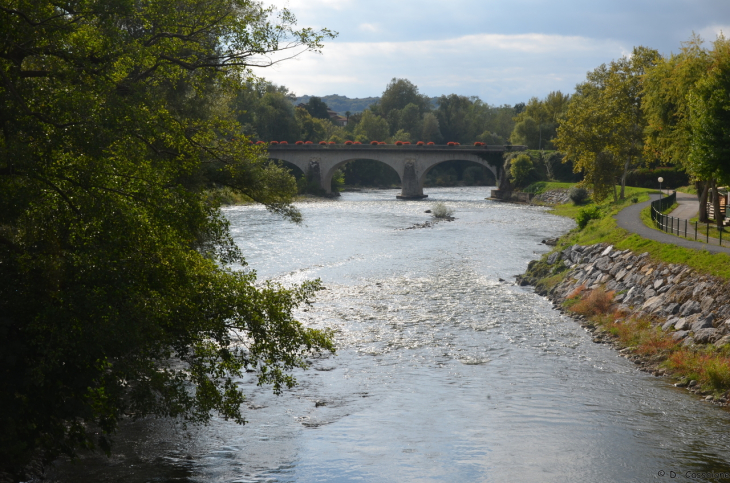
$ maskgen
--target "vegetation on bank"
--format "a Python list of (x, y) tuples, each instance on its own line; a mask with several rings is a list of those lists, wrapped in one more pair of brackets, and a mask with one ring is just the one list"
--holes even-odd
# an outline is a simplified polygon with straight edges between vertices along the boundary
[(727, 398), (730, 387), (730, 343), (719, 347), (712, 345), (700, 348), (683, 346), (681, 342), (673, 339), (670, 332), (666, 332), (649, 318), (644, 316), (630, 316), (619, 309), (613, 302), (614, 293), (600, 288), (588, 291), (582, 285), (568, 297), (563, 304), (564, 308), (570, 312), (585, 317), (588, 324), (592, 325), (601, 332), (613, 338), (616, 344), (628, 349), (646, 363), (650, 364), (650, 370), (662, 372), (666, 371), (681, 381), (682, 386), (694, 381), (703, 393)]

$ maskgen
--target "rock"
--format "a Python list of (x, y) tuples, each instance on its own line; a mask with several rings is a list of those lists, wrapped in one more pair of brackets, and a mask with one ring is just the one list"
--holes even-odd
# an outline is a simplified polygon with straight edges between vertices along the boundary
[(559, 260), (561, 256), (561, 252), (555, 252), (551, 254), (550, 254), (547, 260), (548, 265), (552, 265)]
[(660, 278), (655, 281), (653, 285), (654, 290), (658, 290), (664, 283), (664, 279), (662, 279)]
[(596, 261), (595, 266), (595, 267), (603, 272), (607, 272), (610, 271), (611, 267), (611, 259), (607, 257), (601, 257)]
[(600, 256), (603, 257), (604, 257), (610, 254), (613, 248), (613, 245), (610, 245), (602, 252)]
[(432, 211), (430, 210), (425, 210), (424, 214), (425, 213), (432, 213)]
[(678, 320), (676, 317), (668, 320), (662, 325), (661, 329), (665, 332), (671, 329)]
[(542, 240), (542, 243), (549, 246), (556, 246), (558, 241), (558, 238), (548, 238)]
[(661, 296), (654, 296), (647, 299), (646, 301), (642, 306), (642, 310), (649, 312), (653, 312), (656, 309), (661, 307), (664, 302), (664, 298)]
[(714, 320), (714, 316), (710, 315), (699, 319), (691, 325), (691, 329), (693, 332), (697, 332), (703, 329), (710, 329), (714, 327), (712, 323)]
[(715, 347), (719, 348), (727, 344), (730, 344), (730, 334), (729, 334), (722, 337), (714, 343)]
[(685, 318), (679, 318), (674, 327), (676, 331), (684, 331), (688, 330), (690, 325), (689, 321)]
[(714, 303), (714, 299), (713, 298), (709, 296), (704, 296), (706, 297), (703, 297), (700, 303), (700, 308), (703, 313), (705, 312), (709, 312), (711, 309)]
[(684, 339), (689, 333), (689, 331), (683, 330), (679, 331), (677, 331), (671, 334), (672, 339), (676, 341), (678, 341)]
[(705, 329), (700, 329), (694, 332), (693, 338), (696, 343), (705, 344), (712, 342), (716, 337), (717, 333), (717, 329), (711, 328), (703, 328)]
[(689, 300), (683, 304), (680, 309), (680, 315), (684, 317), (700, 312), (701, 308), (699, 303), (693, 300)]
[(665, 305), (663, 309), (662, 310), (662, 314), (666, 316), (675, 315), (678, 311), (680, 306), (676, 303), (670, 303), (666, 305)]

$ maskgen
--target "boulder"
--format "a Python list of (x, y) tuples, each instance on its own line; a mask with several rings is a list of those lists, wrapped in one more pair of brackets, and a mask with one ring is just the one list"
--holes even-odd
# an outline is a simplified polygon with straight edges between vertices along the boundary
[(684, 339), (689, 333), (690, 332), (685, 330), (681, 330), (675, 332), (671, 334), (672, 339), (676, 341), (678, 341)]
[(690, 322), (685, 318), (683, 317), (678, 319), (674, 326), (675, 330), (680, 331), (685, 331), (689, 329), (690, 325)]
[(703, 328), (705, 329), (700, 329), (694, 332), (693, 340), (697, 343), (704, 344), (710, 343), (716, 339), (717, 329), (711, 328)]
[(681, 306), (679, 313), (683, 317), (689, 316), (700, 312), (701, 308), (699, 303), (693, 300), (689, 300)]
[(696, 333), (700, 330), (714, 328), (712, 323), (714, 320), (714, 316), (708, 315), (709, 316), (702, 317), (692, 324), (691, 330)]
[(700, 308), (703, 313), (711, 311), (712, 308), (714, 303), (714, 299), (710, 296), (706, 296), (701, 299), (700, 306)]
[(552, 266), (555, 262), (559, 261), (561, 256), (561, 252), (555, 252), (551, 254), (550, 254), (547, 260), (547, 263)]

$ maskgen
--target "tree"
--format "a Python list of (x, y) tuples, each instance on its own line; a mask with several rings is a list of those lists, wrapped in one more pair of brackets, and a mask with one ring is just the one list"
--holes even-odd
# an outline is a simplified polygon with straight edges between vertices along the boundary
[(454, 141), (462, 143), (466, 143), (470, 141), (467, 116), (472, 103), (468, 97), (452, 94), (448, 96), (441, 96), (439, 99), (439, 106), (436, 113), (443, 138), (447, 141)]
[(436, 143), (441, 142), (443, 138), (440, 131), (438, 118), (432, 113), (426, 113), (423, 117), (423, 127), (421, 133), (421, 137), (424, 142), (434, 142)]
[(714, 193), (715, 220), (719, 230), (722, 226), (722, 216), (720, 211), (717, 182), (725, 183), (730, 182), (730, 135), (728, 128), (730, 124), (730, 42), (721, 35), (713, 44), (713, 49), (709, 54), (710, 63), (708, 71), (690, 90), (687, 98), (692, 136), (688, 159), (688, 169), (699, 179), (709, 180)]
[(521, 154), (512, 160), (510, 166), (510, 173), (511, 177), (515, 182), (515, 186), (521, 186), (523, 181), (528, 177), (533, 167), (532, 161), (529, 155), (525, 154)]
[(295, 30), (293, 15), (246, 0), (161, 0), (141, 3), (128, 0), (81, 0), (62, 2), (35, 0), (0, 7), (0, 280), (0, 371), (0, 470), (17, 474), (37, 450), (49, 457), (96, 445), (108, 449), (108, 438), (122, 417), (154, 415), (205, 423), (213, 412), (242, 423), (241, 403), (245, 395), (232, 379), (248, 370), (256, 371), (259, 384), (272, 384), (276, 393), (295, 382), (290, 369), (305, 366), (309, 352), (334, 349), (327, 333), (305, 328), (295, 320), (292, 310), (312, 297), (320, 285), (315, 281), (288, 288), (256, 282), (254, 271), (232, 271), (229, 265), (246, 263), (228, 233), (228, 224), (207, 190), (225, 185), (296, 221), (301, 215), (289, 204), (297, 188), (292, 177), (247, 140), (229, 107), (250, 67), (271, 65), (270, 55), (281, 49), (319, 50), (329, 31)]
[[(602, 65), (588, 73), (586, 82), (578, 86), (565, 114), (562, 118), (554, 144), (566, 153), (566, 160), (572, 161), (576, 172), (583, 171), (587, 182), (609, 183), (608, 186), (594, 186), (594, 197), (609, 192), (619, 177), (621, 185), (620, 198), (624, 197), (625, 180), (629, 169), (643, 150), (643, 133), (646, 123), (641, 108), (642, 97), (641, 80), (646, 71), (657, 62), (659, 55), (655, 50), (639, 47), (635, 47), (630, 58), (625, 57), (608, 65)], [(593, 175), (593, 171), (600, 171), (600, 175)], [(615, 173), (615, 178), (611, 179), (609, 173)], [(613, 168), (609, 168), (608, 163), (613, 163)]]
[(530, 149), (539, 149), (540, 137), (540, 133), (537, 122), (532, 117), (526, 116), (523, 120), (517, 123), (510, 137), (510, 143), (517, 145), (525, 145)]
[(400, 110), (411, 104), (418, 106), (420, 114), (428, 111), (430, 104), (429, 100), (426, 96), (419, 94), (418, 87), (406, 79), (401, 79), (393, 78), (387, 86), (380, 99), (380, 114), (387, 118), (389, 114), (392, 110)]
[(320, 119), (329, 120), (328, 107), (326, 103), (322, 101), (319, 97), (311, 97), (304, 107), (307, 111), (313, 118)]
[(368, 109), (362, 113), (360, 121), (355, 129), (355, 134), (364, 136), (367, 141), (374, 141), (372, 140), (382, 141), (389, 137), (390, 129), (387, 121), (381, 117), (377, 116)]
[(703, 176), (708, 175), (700, 167), (691, 163), (688, 156), (693, 140), (692, 118), (690, 114), (689, 95), (694, 86), (707, 72), (710, 66), (710, 56), (702, 46), (702, 39), (693, 35), (692, 39), (682, 44), (681, 52), (666, 59), (660, 59), (656, 66), (648, 71), (645, 77), (643, 89), (644, 101), (642, 106), (647, 122), (645, 133), (645, 154), (664, 163), (681, 166), (696, 180), (703, 186), (698, 192), (700, 200), (699, 218), (703, 223), (708, 220), (706, 205), (710, 183)]

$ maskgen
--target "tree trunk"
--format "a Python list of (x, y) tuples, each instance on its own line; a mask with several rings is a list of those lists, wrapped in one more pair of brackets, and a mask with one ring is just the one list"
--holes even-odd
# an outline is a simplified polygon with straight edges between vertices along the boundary
[[(699, 201), (699, 222), (704, 223), (708, 223), (707, 200), (710, 183), (701, 181), (702, 182), (698, 182), (698, 189), (701, 185), (701, 189), (702, 189)], [(699, 189), (697, 193), (700, 193)]]
[(629, 156), (626, 160), (621, 178), (621, 186), (620, 199), (623, 200), (625, 199), (625, 190), (626, 180), (628, 172), (628, 170), (631, 164), (631, 157)]
[[(616, 185), (614, 182), (613, 187), (614, 202), (615, 204), (618, 200)], [(622, 198), (623, 200), (623, 197)]]
[(720, 199), (716, 180), (713, 179), (712, 182), (713, 198), (713, 202), (714, 216), (718, 231), (721, 230), (723, 225), (723, 216), (720, 210)]

